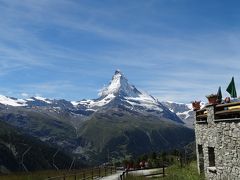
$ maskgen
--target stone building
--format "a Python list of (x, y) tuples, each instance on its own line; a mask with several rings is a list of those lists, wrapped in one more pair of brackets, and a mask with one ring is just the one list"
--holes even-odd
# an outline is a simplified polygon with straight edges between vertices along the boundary
[(209, 105), (200, 110), (196, 111), (196, 121), (195, 125), (196, 143), (197, 158), (198, 168), (199, 173), (205, 174), (206, 179), (213, 180), (240, 180), (240, 103), (238, 102), (233, 103), (222, 104), (216, 105)]

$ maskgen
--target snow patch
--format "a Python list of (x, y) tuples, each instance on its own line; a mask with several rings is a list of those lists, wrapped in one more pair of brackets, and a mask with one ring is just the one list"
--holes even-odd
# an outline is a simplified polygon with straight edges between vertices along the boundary
[(52, 102), (47, 99), (43, 97), (37, 96), (33, 98), (35, 98), (35, 99), (45, 102), (49, 104), (52, 104), (50, 103)]
[[(159, 102), (151, 96), (144, 92), (140, 94), (139, 93), (138, 97), (126, 97), (124, 98), (128, 100), (127, 102), (134, 106), (135, 105), (144, 107), (148, 109), (154, 110), (163, 111), (163, 109), (159, 107)], [(135, 102), (140, 102), (138, 103)]]
[(26, 101), (22, 99), (12, 99), (12, 98), (1, 95), (0, 96), (0, 103), (4, 105), (15, 106), (26, 106)]
[(84, 100), (80, 101), (77, 105), (84, 105), (86, 107), (91, 109), (95, 107), (99, 107), (103, 106), (107, 104), (115, 98), (115, 95), (113, 94), (108, 94), (107, 96), (99, 100)]
[(76, 106), (81, 102), (77, 101), (71, 101), (71, 104), (74, 106)]

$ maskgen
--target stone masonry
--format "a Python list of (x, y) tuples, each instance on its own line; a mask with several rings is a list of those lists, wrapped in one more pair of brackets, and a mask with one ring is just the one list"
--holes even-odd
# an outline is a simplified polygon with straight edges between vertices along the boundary
[[(214, 119), (214, 105), (206, 107), (207, 115), (207, 119), (206, 123), (195, 123), (195, 125), (197, 160), (199, 173), (203, 173), (208, 180), (240, 180), (240, 119), (231, 119), (227, 120), (227, 119), (221, 121)], [(214, 155), (209, 154), (211, 153), (210, 149), (214, 151)], [(209, 162), (213, 160), (215, 162)]]

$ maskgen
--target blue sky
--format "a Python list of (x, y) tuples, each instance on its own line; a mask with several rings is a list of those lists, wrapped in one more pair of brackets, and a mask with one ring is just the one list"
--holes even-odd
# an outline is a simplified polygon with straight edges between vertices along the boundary
[(0, 0), (0, 94), (18, 97), (39, 95), (50, 98), (64, 98), (70, 100), (77, 100), (85, 98), (96, 98), (99, 89), (108, 84), (115, 70), (120, 69), (136, 87), (149, 93), (162, 100), (171, 100), (181, 102), (189, 102), (196, 99), (205, 101), (205, 95), (215, 93), (220, 85), (226, 97), (225, 89), (234, 75), (237, 88), (240, 89), (240, 10), (240, 3), (236, 0), (229, 1), (225, 0), (139, 0), (53, 0)]

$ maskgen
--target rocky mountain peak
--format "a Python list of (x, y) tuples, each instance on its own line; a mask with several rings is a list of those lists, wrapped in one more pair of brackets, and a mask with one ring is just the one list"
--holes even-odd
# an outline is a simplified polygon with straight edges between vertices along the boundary
[(103, 98), (110, 95), (119, 96), (126, 96), (137, 97), (140, 93), (134, 86), (129, 84), (128, 80), (123, 74), (120, 70), (116, 70), (108, 86), (103, 88), (99, 95)]

